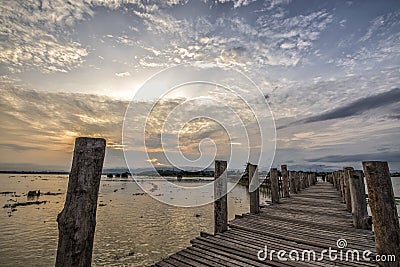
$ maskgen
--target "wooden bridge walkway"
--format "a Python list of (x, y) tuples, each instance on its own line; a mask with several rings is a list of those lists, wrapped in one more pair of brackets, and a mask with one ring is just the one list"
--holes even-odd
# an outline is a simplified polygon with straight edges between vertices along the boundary
[[(212, 235), (201, 233), (201, 236), (191, 241), (191, 246), (155, 264), (154, 266), (285, 266), (378, 266), (363, 259), (363, 252), (367, 250), (371, 251), (370, 258), (376, 254), (373, 231), (356, 229), (352, 225), (352, 215), (347, 211), (338, 191), (328, 182), (323, 182), (307, 188), (289, 198), (282, 198), (280, 204), (269, 205), (262, 208), (260, 214), (245, 214), (237, 217), (229, 223), (229, 229), (225, 232)], [(356, 255), (353, 262), (351, 254), (348, 254), (348, 262), (345, 255), (348, 250), (357, 250), (359, 254), (359, 262)], [(306, 260), (302, 260), (303, 251), (312, 251), (316, 252), (316, 258), (309, 261), (308, 252), (304, 253)], [(336, 250), (330, 258), (328, 251), (322, 252), (329, 249)], [(278, 255), (279, 250), (283, 250), (287, 253)], [(291, 260), (297, 257), (298, 252), (300, 260)], [(268, 256), (264, 254), (266, 245)], [(275, 251), (270, 259), (271, 251)]]

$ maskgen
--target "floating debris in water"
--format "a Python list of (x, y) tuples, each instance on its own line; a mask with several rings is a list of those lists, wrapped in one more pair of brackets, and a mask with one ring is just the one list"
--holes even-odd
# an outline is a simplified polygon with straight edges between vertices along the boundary
[(2, 207), (5, 208), (11, 208), (11, 209), (19, 206), (23, 206), (36, 205), (44, 204), (48, 202), (49, 201), (30, 201), (26, 202), (19, 202), (8, 204), (6, 204)]
[(10, 194), (14, 194), (17, 192), (6, 191), (2, 191), (4, 192), (0, 192), (0, 195), (6, 195)]

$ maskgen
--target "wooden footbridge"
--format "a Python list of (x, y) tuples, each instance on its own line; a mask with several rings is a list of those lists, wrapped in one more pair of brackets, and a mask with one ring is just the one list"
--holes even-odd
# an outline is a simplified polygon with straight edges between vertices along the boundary
[[(295, 172), (287, 172), (282, 168), (283, 176), (287, 175), (290, 181), (283, 179), (283, 184), (287, 184), (287, 188), (283, 187), (283, 198), (279, 198), (279, 192), (274, 192), (274, 184), (279, 184), (276, 169), (271, 169), (271, 186), (272, 204), (259, 208), (257, 204), (250, 203), (250, 213), (238, 216), (225, 227), (221, 227), (221, 213), (225, 211), (217, 200), (215, 204), (216, 234), (201, 233), (200, 236), (191, 241), (191, 246), (174, 254), (152, 266), (162, 267), (183, 266), (317, 266), (377, 266), (375, 236), (371, 229), (371, 219), (367, 213), (363, 177), (360, 171), (354, 171), (350, 168), (336, 172), (326, 178), (329, 182), (317, 182), (316, 177)], [(398, 258), (386, 258), (386, 262), (379, 262), (379, 266), (400, 266)], [(398, 257), (398, 243), (391, 248), (380, 246), (381, 251), (391, 251)], [(381, 196), (374, 195), (371, 200), (377, 203), (371, 210), (375, 213)], [(249, 201), (258, 203), (258, 192), (252, 192)], [(361, 195), (363, 200), (353, 204), (354, 209), (351, 213), (352, 207), (349, 202)], [(379, 231), (387, 231), (382, 229), (382, 219), (375, 219)], [(399, 242), (399, 234), (394, 227), (394, 242)], [(258, 169), (253, 169), (252, 175), (256, 174)], [(220, 168), (216, 162), (216, 172)], [(381, 203), (383, 208), (389, 203)], [(384, 193), (378, 190), (375, 194)], [(398, 230), (398, 220), (395, 216)], [(351, 185), (353, 189), (350, 195)]]
[[(324, 182), (310, 187), (289, 198), (282, 199), (280, 204), (269, 205), (260, 209), (260, 214), (247, 214), (237, 217), (229, 223), (229, 229), (225, 232), (214, 235), (201, 234), (201, 236), (191, 241), (191, 246), (159, 262), (154, 266), (295, 266), (376, 266), (376, 264), (364, 260), (362, 255), (363, 251), (369, 250), (372, 254), (368, 256), (372, 259), (376, 252), (373, 232), (369, 230), (355, 229), (352, 225), (352, 215), (348, 213), (340, 195), (330, 183)], [(358, 250), (360, 254), (359, 261), (355, 260), (346, 262), (345, 252), (349, 250)], [(340, 253), (332, 253), (330, 260), (329, 251), (320, 256), (324, 250), (329, 250), (329, 248), (344, 253), (340, 262)], [(287, 253), (281, 256), (281, 260), (277, 258), (279, 249)], [(314, 259), (312, 254), (305, 253), (302, 258), (303, 251), (312, 251), (316, 253)], [(267, 255), (265, 255), (265, 246), (267, 246)], [(270, 253), (275, 250), (271, 258)], [(337, 259), (333, 261), (335, 254)]]

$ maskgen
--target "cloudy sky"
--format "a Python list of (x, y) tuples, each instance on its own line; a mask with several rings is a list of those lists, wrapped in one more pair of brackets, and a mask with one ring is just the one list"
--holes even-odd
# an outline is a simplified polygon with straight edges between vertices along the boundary
[[(400, 170), (400, 1), (308, 1), (196, 0), (188, 1), (172, 0), (160, 1), (120, 0), (23, 0), (3, 0), (0, 9), (0, 115), (1, 121), (0, 170), (69, 170), (74, 138), (78, 136), (107, 137), (108, 145), (105, 167), (124, 167), (122, 138), (124, 115), (130, 101), (149, 78), (163, 69), (181, 64), (203, 61), (223, 64), (244, 73), (259, 87), (270, 106), (276, 125), (276, 151), (273, 165), (288, 164), (290, 168), (334, 168), (349, 165), (360, 169), (362, 160), (388, 160), (392, 170)], [(178, 135), (182, 150), (186, 157), (195, 159), (199, 154), (198, 144), (206, 138), (211, 150), (215, 148), (207, 139), (214, 139), (215, 144), (234, 142), (210, 120), (197, 119), (181, 126), (181, 132), (172, 131), (167, 134)], [(157, 140), (151, 146), (150, 160), (142, 155), (139, 147), (132, 146), (130, 150), (137, 158), (135, 167), (144, 167), (148, 161), (158, 166), (169, 165), (156, 146)], [(158, 112), (153, 117), (158, 119), (189, 97), (181, 89), (180, 93), (158, 104)], [(147, 90), (144, 99), (134, 102), (136, 110), (144, 110), (150, 105), (149, 98), (158, 97), (156, 90)], [(216, 105), (193, 102), (191, 112), (197, 107), (219, 114)], [(240, 109), (240, 104), (229, 98), (226, 102), (245, 116), (246, 110)], [(140, 113), (137, 118), (139, 130), (146, 118)], [(159, 130), (147, 133), (150, 141), (159, 134)], [(233, 168), (245, 165), (237, 162)], [(182, 114), (190, 114), (183, 109)]]

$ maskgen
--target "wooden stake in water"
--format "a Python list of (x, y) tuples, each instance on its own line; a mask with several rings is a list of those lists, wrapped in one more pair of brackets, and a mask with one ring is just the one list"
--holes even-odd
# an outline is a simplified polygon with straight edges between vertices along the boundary
[(249, 184), (250, 204), (250, 213), (254, 214), (258, 214), (260, 212), (259, 197), (259, 180), (258, 167), (257, 165), (249, 164)]
[(57, 218), (59, 233), (58, 247), (55, 267), (67, 266), (91, 266), (93, 244), (96, 222), (96, 213), (99, 187), (105, 153), (106, 142), (105, 139), (81, 137), (76, 139), (73, 159), (71, 171), (69, 177), (68, 187), (65, 204), (63, 209)]
[(395, 255), (396, 259), (396, 262), (379, 262), (380, 266), (397, 267), (399, 266), (400, 256), (400, 231), (398, 215), (394, 195), (388, 164), (387, 162), (370, 161), (368, 162), (363, 162), (364, 171), (366, 178), (368, 190), (369, 203), (371, 210), (375, 237), (376, 251), (378, 255)]
[(214, 232), (219, 233), (223, 232), (227, 230), (228, 215), (227, 202), (227, 170), (226, 172), (227, 165), (227, 161), (215, 161), (214, 184), (214, 227)]

